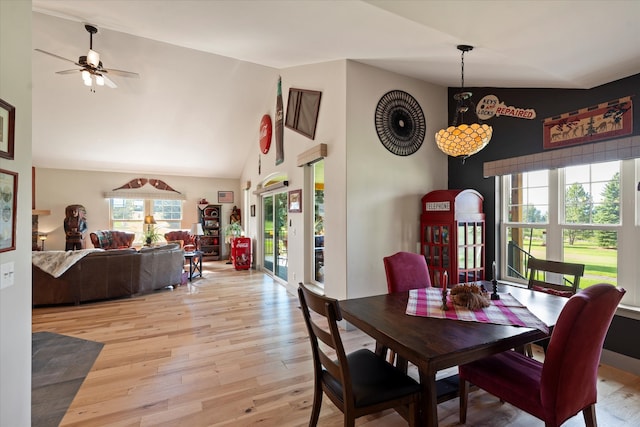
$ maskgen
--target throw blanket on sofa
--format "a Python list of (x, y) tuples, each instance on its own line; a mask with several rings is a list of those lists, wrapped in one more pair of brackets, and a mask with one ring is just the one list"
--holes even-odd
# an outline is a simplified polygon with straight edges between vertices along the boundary
[(49, 274), (55, 278), (60, 276), (78, 261), (88, 254), (95, 252), (100, 252), (105, 251), (102, 249), (82, 249), (84, 250), (70, 251), (36, 251), (32, 252), (32, 264)]

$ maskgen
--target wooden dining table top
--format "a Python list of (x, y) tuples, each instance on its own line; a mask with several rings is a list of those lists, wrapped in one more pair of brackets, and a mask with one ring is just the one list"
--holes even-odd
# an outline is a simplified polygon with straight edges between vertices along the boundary
[[(547, 337), (546, 333), (537, 329), (516, 326), (406, 315), (409, 291), (389, 294), (342, 300), (339, 302), (342, 315), (344, 319), (376, 340), (378, 344), (391, 349), (418, 367), (426, 406), (430, 413), (427, 417), (426, 426), (437, 426), (437, 405), (435, 391), (435, 375), (437, 371), (473, 361), (497, 353), (520, 347)], [(498, 293), (509, 293), (551, 329), (555, 324), (560, 312), (569, 299), (521, 287), (499, 284)], [(485, 285), (486, 289), (492, 289), (490, 281), (474, 282)]]

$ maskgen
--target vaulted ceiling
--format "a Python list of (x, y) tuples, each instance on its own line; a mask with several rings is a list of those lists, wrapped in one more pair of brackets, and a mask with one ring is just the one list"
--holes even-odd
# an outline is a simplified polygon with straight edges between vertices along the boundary
[(98, 88), (91, 94), (78, 76), (54, 74), (74, 65), (38, 52), (33, 52), (34, 110), (33, 160), (36, 167), (144, 172), (231, 178), (238, 178), (252, 144), (257, 144), (259, 120), (269, 100), (254, 98), (273, 93), (279, 69), (341, 59), (351, 59), (439, 85), (460, 86), (460, 54), (457, 44), (470, 44), (476, 48), (465, 56), (465, 86), (587, 89), (640, 72), (640, 29), (636, 22), (640, 15), (640, 1), (457, 1), (347, 0), (343, 1), (141, 0), (33, 0), (33, 46), (75, 61), (88, 50), (89, 37), (82, 24), (91, 23), (100, 29), (93, 39), (94, 49), (100, 52), (105, 67), (138, 72), (141, 79), (114, 78), (118, 89)]

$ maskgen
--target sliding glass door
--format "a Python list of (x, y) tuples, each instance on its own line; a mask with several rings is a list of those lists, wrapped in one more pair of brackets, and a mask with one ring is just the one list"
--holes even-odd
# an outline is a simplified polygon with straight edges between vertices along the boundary
[(281, 192), (268, 195), (262, 197), (262, 210), (263, 216), (262, 220), (263, 234), (263, 265), (265, 269), (283, 280), (287, 281), (287, 275), (288, 255), (287, 246), (288, 242), (287, 229), (287, 192)]

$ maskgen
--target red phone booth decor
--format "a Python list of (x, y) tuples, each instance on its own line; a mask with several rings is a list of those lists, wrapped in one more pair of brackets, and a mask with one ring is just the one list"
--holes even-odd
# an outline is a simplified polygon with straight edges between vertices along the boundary
[(422, 197), (421, 231), (420, 229), (421, 252), (425, 257), (428, 265), (433, 286), (441, 287), (443, 272), (447, 270), (449, 287), (459, 283), (471, 282), (485, 279), (485, 217), (482, 206), (484, 197), (474, 190), (435, 190)]

